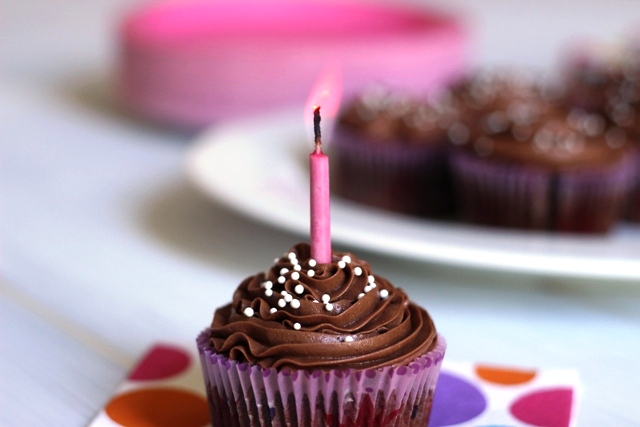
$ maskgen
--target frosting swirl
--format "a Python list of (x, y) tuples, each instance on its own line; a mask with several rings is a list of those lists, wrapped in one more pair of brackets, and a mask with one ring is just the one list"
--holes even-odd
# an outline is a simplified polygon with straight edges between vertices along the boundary
[(395, 287), (385, 279), (371, 273), (370, 265), (351, 254), (334, 252), (332, 263), (320, 265), (310, 258), (310, 246), (302, 243), (295, 246), (285, 255), (275, 260), (275, 264), (265, 273), (260, 273), (246, 278), (236, 290), (231, 303), (216, 310), (211, 327), (210, 343), (216, 352), (227, 355), (230, 359), (272, 368), (317, 369), (349, 368), (362, 369), (404, 365), (430, 350), (436, 343), (436, 332), (434, 324), (426, 311), (409, 301), (404, 291)]

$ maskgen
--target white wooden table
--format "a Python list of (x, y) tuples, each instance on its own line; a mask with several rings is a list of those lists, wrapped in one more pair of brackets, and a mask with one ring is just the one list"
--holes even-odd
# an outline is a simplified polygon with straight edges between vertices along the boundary
[[(109, 81), (115, 52), (114, 24), (130, 1), (50, 2), (3, 0), (1, 108), (1, 192), (0, 373), (0, 426), (84, 426), (97, 412), (143, 350), (154, 341), (190, 342), (209, 321), (214, 308), (231, 297), (234, 287), (247, 275), (265, 268), (275, 256), (305, 237), (290, 235), (245, 220), (197, 193), (185, 181), (182, 168), (183, 155), (192, 136), (134, 121), (112, 106)], [(429, 309), (449, 343), (449, 358), (531, 367), (579, 368), (584, 385), (579, 426), (640, 426), (640, 283), (577, 282), (456, 269), (416, 263), (363, 253), (379, 273), (406, 289), (413, 298)], [(487, 63), (521, 63), (546, 66), (554, 61), (558, 46), (576, 31), (611, 39), (640, 18), (640, 9), (632, 2), (512, 2), (493, 0), (476, 7), (479, 61)], [(514, 43), (529, 41), (528, 49), (515, 48)]]

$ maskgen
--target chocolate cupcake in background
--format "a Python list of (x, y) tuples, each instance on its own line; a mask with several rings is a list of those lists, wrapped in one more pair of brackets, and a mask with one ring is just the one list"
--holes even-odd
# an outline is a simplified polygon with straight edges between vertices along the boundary
[(457, 112), (449, 99), (444, 97), (436, 102), (416, 99), (378, 87), (369, 90), (350, 102), (341, 112), (330, 149), (332, 160), (332, 190), (338, 195), (350, 200), (392, 211), (429, 217), (445, 217), (451, 215), (453, 208), (453, 199), (447, 161), (447, 129), (457, 118)]
[(627, 47), (620, 63), (620, 76), (614, 89), (610, 91), (605, 109), (607, 115), (611, 122), (625, 130), (627, 137), (631, 140), (634, 147), (635, 178), (634, 185), (629, 197), (625, 217), (631, 221), (640, 222), (640, 45)]
[(309, 244), (298, 244), (282, 256), (266, 271), (246, 278), (235, 291), (232, 302), (216, 310), (211, 326), (199, 335), (198, 344), (212, 419), (213, 426), (369, 426), (425, 427), (428, 422), (434, 392), (446, 345), (426, 311), (410, 301), (405, 293), (385, 279), (372, 273), (370, 265), (351, 254), (333, 252), (331, 264), (318, 264), (311, 258)]
[[(632, 186), (633, 170), (630, 154), (631, 149), (626, 133), (619, 127), (609, 127), (604, 116), (579, 110), (568, 111), (555, 108), (543, 108), (540, 113), (523, 115), (527, 120), (520, 120), (513, 110), (516, 104), (506, 102), (504, 109), (487, 108), (478, 120), (476, 116), (469, 122), (460, 122), (453, 126), (467, 129), (468, 138), (451, 138), (457, 148), (452, 154), (452, 170), (456, 187), (461, 216), (465, 220), (480, 224), (540, 230), (593, 233), (607, 231), (617, 220)], [(492, 126), (491, 122), (497, 122), (496, 115), (500, 117), (500, 126)]]
[(566, 67), (566, 79), (568, 90), (567, 103), (570, 108), (581, 108), (587, 111), (596, 112), (605, 116), (609, 125), (621, 129), (616, 132), (628, 139), (633, 149), (629, 155), (634, 158), (635, 166), (635, 182), (628, 198), (626, 211), (623, 216), (634, 221), (640, 221), (640, 45), (628, 45), (614, 58), (610, 55), (606, 58), (585, 54), (582, 61), (575, 62)]

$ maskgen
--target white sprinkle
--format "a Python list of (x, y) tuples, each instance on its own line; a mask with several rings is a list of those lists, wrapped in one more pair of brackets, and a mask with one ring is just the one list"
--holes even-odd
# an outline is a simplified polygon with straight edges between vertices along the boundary
[(372, 289), (373, 288), (369, 285), (368, 285), (364, 287), (364, 292), (367, 293), (371, 291)]
[(284, 299), (280, 298), (277, 303), (279, 307), (284, 308), (286, 305), (286, 303)]
[(371, 283), (370, 286), (372, 288), (376, 288), (376, 286), (377, 286), (375, 282), (373, 283)]
[(355, 339), (351, 336), (346, 336), (344, 339), (345, 342), (353, 342), (354, 340)]
[(252, 317), (254, 315), (254, 311), (251, 307), (247, 307), (244, 309), (244, 313), (246, 317)]
[(287, 291), (283, 289), (281, 292), (281, 295), (284, 296), (288, 294), (288, 293)]
[(296, 263), (293, 268), (296, 271), (301, 271), (302, 269), (302, 267), (298, 264)]
[(277, 283), (284, 284), (286, 280), (287, 279), (283, 276), (279, 276), (277, 280), (279, 282)]
[(304, 286), (300, 284), (299, 284), (295, 286), (294, 291), (295, 293), (299, 295), (303, 294), (304, 290)]
[(389, 295), (389, 294), (388, 290), (384, 289), (383, 288), (380, 292), (380, 296), (382, 299), (386, 299)]
[(309, 270), (307, 273), (308, 277), (314, 277), (315, 273), (314, 270)]
[(300, 306), (301, 305), (300, 300), (294, 299), (290, 302), (291, 307), (295, 309), (298, 309)]
[(294, 267), (294, 269), (296, 265), (297, 266), (299, 262), (297, 262), (299, 261), (295, 258), (291, 259), (290, 261)]
[(332, 311), (334, 307), (333, 308), (333, 304), (329, 303), (328, 302), (325, 306), (325, 310), (328, 311)]
[(343, 269), (347, 266), (346, 265), (345, 261), (342, 261), (342, 260), (338, 262), (338, 267), (342, 269)]
[(365, 295), (364, 293), (360, 293), (357, 298), (358, 300), (365, 296)]
[(369, 275), (368, 277), (368, 281), (369, 283), (373, 283), (375, 280), (374, 276), (373, 275)]
[(356, 276), (360, 276), (362, 275), (362, 271), (361, 267), (355, 267), (354, 269), (354, 273)]
[(270, 313), (272, 314), (276, 312), (277, 310), (277, 308), (273, 307), (270, 309)]
[(294, 252), (290, 252), (288, 255), (288, 257), (291, 261), (292, 260), (297, 258), (297, 256)]
[(293, 324), (293, 328), (296, 330), (300, 330), (301, 328), (301, 324), (297, 322)]
[(294, 280), (298, 280), (300, 278), (300, 274), (296, 271), (292, 272), (290, 277)]
[(458, 145), (463, 145), (469, 140), (470, 132), (469, 128), (460, 122), (456, 122), (450, 126), (447, 132), (447, 135), (453, 144)]
[(316, 262), (314, 259), (309, 259), (308, 264), (311, 267), (315, 267), (317, 263)]
[(317, 300), (313, 300), (313, 303), (319, 303), (319, 301)]
[(267, 289), (265, 290), (265, 294), (267, 297), (271, 297), (273, 294), (273, 290), (271, 289)]
[(271, 281), (267, 281), (262, 284), (262, 286), (266, 289), (271, 289), (273, 287), (273, 283)]
[(346, 263), (351, 263), (351, 257), (347, 255), (346, 255), (342, 257), (342, 261), (344, 261)]
[(321, 299), (324, 303), (328, 303), (330, 300), (330, 296), (327, 294), (323, 294), (321, 298)]
[(282, 268), (280, 271), (280, 275), (282, 275), (286, 274), (289, 270), (286, 268)]
[(279, 258), (274, 258), (274, 261), (272, 262), (277, 263), (279, 262)]
[(293, 296), (291, 294), (287, 294), (283, 296), (284, 300), (288, 303), (292, 301), (293, 300)]

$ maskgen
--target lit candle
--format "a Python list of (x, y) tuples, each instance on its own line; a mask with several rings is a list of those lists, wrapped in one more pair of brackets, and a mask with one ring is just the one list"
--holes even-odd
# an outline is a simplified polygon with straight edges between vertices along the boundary
[(331, 262), (331, 241), (330, 218), (330, 196), (329, 173), (329, 157), (322, 152), (322, 148), (320, 124), (320, 106), (315, 106), (313, 110), (314, 138), (315, 146), (313, 152), (309, 154), (310, 174), (310, 235), (311, 257), (321, 264), (326, 264)]

